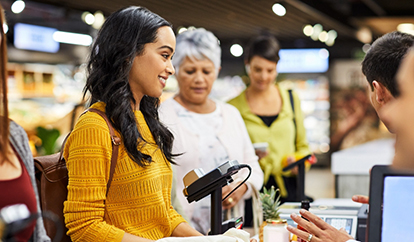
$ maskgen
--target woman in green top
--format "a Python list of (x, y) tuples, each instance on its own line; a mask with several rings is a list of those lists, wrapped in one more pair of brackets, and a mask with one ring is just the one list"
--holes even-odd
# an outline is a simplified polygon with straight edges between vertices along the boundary
[(299, 98), (293, 91), (292, 98), (295, 112), (293, 111), (288, 90), (275, 83), (277, 72), (276, 67), (279, 60), (279, 45), (276, 39), (270, 36), (260, 36), (253, 40), (248, 49), (245, 61), (246, 66), (246, 70), (250, 78), (250, 85), (237, 97), (228, 102), (235, 106), (240, 112), (243, 118), (253, 144), (265, 142), (269, 144), (266, 152), (256, 150), (261, 167), (264, 172), (264, 186), (269, 189), (272, 185), (279, 188), (282, 196), (282, 202), (289, 201), (297, 201), (296, 196), (296, 180), (297, 168), (287, 172), (282, 171), (283, 167), (301, 157), (310, 154), (306, 137), (306, 132), (303, 123), (303, 115), (301, 111)]

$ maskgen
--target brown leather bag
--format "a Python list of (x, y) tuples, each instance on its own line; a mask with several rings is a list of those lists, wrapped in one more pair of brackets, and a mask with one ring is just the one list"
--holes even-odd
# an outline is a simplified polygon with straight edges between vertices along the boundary
[[(62, 145), (61, 151), (58, 153), (46, 156), (34, 157), (36, 182), (38, 187), (40, 202), (42, 211), (50, 214), (61, 222), (58, 224), (53, 220), (46, 218), (44, 219), (44, 223), (47, 234), (54, 241), (71, 241), (70, 237), (66, 235), (67, 229), (64, 225), (63, 204), (67, 197), (68, 172), (64, 158), (62, 157), (65, 143), (70, 134), (68, 134), (65, 139)], [(110, 173), (109, 179), (107, 185), (107, 195), (110, 186), (117, 161), (118, 153), (118, 148), (120, 144), (120, 138), (116, 136), (113, 128), (104, 112), (96, 109), (90, 108), (83, 113), (83, 114), (89, 111), (97, 113), (104, 118), (109, 128), (112, 145), (112, 151)]]

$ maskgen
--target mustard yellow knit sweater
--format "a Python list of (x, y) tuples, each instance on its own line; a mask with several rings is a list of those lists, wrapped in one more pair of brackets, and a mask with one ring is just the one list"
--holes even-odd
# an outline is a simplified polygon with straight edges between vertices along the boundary
[[(123, 144), (119, 148), (118, 160), (107, 198), (106, 195), (106, 187), (109, 175), (112, 150), (108, 127), (104, 120), (97, 113), (89, 112), (81, 116), (65, 145), (64, 154), (66, 160), (69, 175), (68, 198), (64, 205), (65, 224), (68, 229), (68, 233), (73, 241), (121, 241), (125, 232), (138, 236), (154, 240), (170, 236), (173, 231), (180, 223), (185, 221), (171, 206), (171, 195), (172, 173), (170, 164), (165, 158), (161, 150), (156, 146), (152, 135), (140, 111), (135, 111), (139, 131), (148, 144), (140, 143), (139, 148), (142, 152), (151, 156), (154, 162), (144, 168), (139, 166), (130, 159)], [(105, 103), (96, 103), (91, 107), (104, 111)]]

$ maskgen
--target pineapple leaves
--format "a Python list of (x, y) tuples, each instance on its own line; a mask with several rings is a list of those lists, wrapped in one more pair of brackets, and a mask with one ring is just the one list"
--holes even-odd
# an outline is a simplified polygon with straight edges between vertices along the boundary
[[(279, 207), (281, 202), (280, 201), (280, 197), (281, 197), (279, 189), (275, 189), (273, 185), (269, 190), (264, 187), (263, 189), (263, 193), (260, 193), (260, 201), (262, 202), (263, 212), (264, 216), (266, 220), (276, 220), (280, 218), (279, 216), (280, 214)], [(275, 198), (277, 193), (279, 193), (279, 195)]]

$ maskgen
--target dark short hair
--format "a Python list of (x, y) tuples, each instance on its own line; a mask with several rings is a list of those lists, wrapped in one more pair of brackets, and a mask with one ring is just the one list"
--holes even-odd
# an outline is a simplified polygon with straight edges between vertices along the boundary
[(251, 41), (247, 48), (247, 52), (245, 60), (248, 64), (254, 56), (258, 56), (273, 62), (278, 62), (280, 58), (279, 55), (280, 46), (277, 40), (274, 36), (268, 35), (263, 35), (255, 38)]
[(412, 35), (396, 31), (386, 34), (375, 40), (368, 51), (362, 63), (362, 71), (370, 85), (372, 91), (373, 89), (372, 82), (375, 80), (384, 85), (394, 97), (399, 97), (399, 92), (395, 77), (401, 61), (409, 49), (414, 43), (414, 36)]

